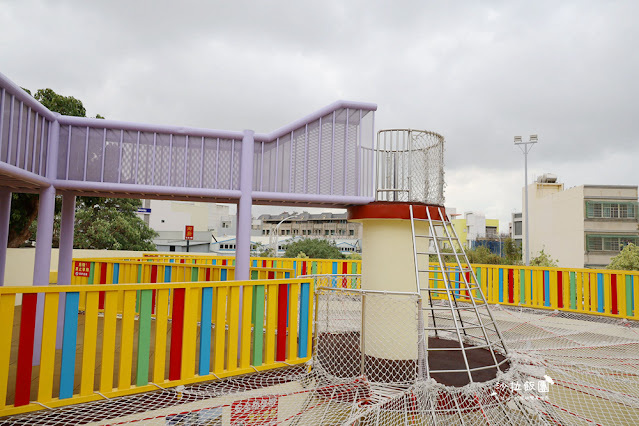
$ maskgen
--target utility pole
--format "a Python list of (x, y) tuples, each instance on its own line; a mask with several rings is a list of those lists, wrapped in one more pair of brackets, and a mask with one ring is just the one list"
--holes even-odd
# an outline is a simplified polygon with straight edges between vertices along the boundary
[(528, 199), (528, 183), (527, 160), (528, 154), (532, 148), (533, 145), (538, 142), (538, 136), (535, 134), (530, 136), (529, 142), (523, 142), (521, 136), (514, 136), (514, 144), (518, 146), (524, 154), (525, 172), (525, 205), (524, 209), (525, 213), (525, 265), (529, 266), (530, 251), (529, 250), (529, 222)]

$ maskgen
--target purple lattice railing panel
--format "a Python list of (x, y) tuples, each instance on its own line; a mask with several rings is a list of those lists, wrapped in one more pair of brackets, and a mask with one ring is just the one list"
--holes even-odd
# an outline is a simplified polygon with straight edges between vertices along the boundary
[[(251, 194), (255, 202), (270, 203), (300, 202), (338, 205), (369, 202), (374, 195), (373, 183), (374, 105), (342, 101), (337, 102), (269, 134), (260, 134), (170, 126), (66, 116), (52, 113), (0, 73), (0, 184), (32, 190), (53, 184), (57, 189), (98, 194), (124, 193), (128, 196), (169, 194), (181, 198), (238, 199), (241, 193)], [(243, 142), (251, 143), (252, 156), (241, 157)], [(247, 182), (241, 174), (243, 160), (251, 184), (240, 187), (240, 181)]]

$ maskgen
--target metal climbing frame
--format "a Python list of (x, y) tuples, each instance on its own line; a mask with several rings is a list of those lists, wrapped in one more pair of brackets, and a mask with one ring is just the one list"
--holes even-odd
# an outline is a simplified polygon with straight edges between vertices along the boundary
[[(415, 269), (417, 280), (417, 291), (422, 294), (424, 305), (422, 309), (429, 323), (424, 327), (426, 336), (452, 341), (457, 344), (440, 347), (426, 347), (427, 358), (433, 351), (461, 351), (463, 362), (459, 369), (434, 369), (427, 363), (427, 375), (447, 373), (466, 373), (470, 382), (474, 381), (473, 372), (481, 370), (500, 368), (507, 360), (499, 359), (497, 354), (506, 355), (507, 350), (477, 280), (450, 220), (438, 206), (438, 218), (432, 218), (430, 209), (426, 208), (427, 219), (419, 219), (414, 216), (412, 204), (410, 210)], [(488, 349), (492, 361), (479, 366), (470, 366), (468, 352), (478, 349)], [(420, 222), (423, 226), (425, 221), (428, 233), (418, 234)], [(419, 240), (426, 241), (426, 248), (420, 244)], [(431, 256), (436, 258), (432, 263)]]

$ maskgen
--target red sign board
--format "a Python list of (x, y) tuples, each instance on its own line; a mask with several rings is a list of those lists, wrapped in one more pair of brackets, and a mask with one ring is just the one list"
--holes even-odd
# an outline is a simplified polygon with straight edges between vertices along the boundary
[(272, 426), (278, 423), (277, 415), (278, 409), (278, 399), (275, 395), (270, 397), (259, 397), (236, 401), (231, 405), (231, 426)]
[(77, 261), (75, 262), (74, 271), (74, 276), (89, 277), (90, 271), (90, 262), (83, 262)]
[(185, 240), (193, 240), (194, 238), (194, 226), (190, 225), (186, 225), (185, 228)]

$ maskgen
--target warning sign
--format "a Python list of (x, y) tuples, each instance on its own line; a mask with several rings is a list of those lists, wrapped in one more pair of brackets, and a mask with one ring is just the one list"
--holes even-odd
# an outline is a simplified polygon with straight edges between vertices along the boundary
[(257, 397), (233, 402), (231, 409), (231, 426), (271, 426), (277, 424), (278, 397)]
[(83, 262), (77, 261), (75, 262), (74, 271), (74, 276), (89, 277), (90, 271), (90, 262)]
[(193, 240), (194, 238), (194, 226), (190, 225), (186, 225), (185, 228), (185, 240)]

